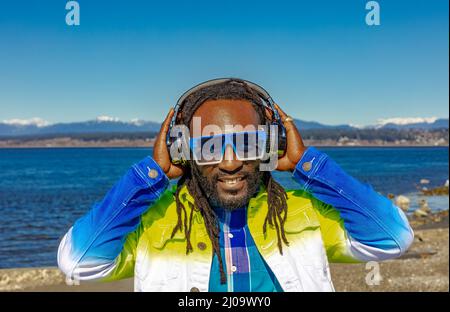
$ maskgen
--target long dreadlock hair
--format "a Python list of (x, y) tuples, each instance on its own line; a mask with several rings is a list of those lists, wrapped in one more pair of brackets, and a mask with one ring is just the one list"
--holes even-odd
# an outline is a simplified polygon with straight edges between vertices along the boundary
[[(203, 217), (207, 231), (212, 243), (214, 253), (217, 257), (219, 262), (220, 276), (221, 285), (226, 283), (223, 260), (220, 252), (219, 241), (220, 230), (217, 216), (207, 200), (208, 196), (204, 192), (197, 180), (192, 168), (192, 160), (185, 171), (185, 173), (178, 181), (175, 196), (178, 220), (172, 232), (171, 238), (173, 238), (177, 231), (182, 232), (184, 229), (186, 240), (186, 255), (193, 251), (192, 245), (190, 239), (192, 223), (192, 218), (194, 210), (199, 210)], [(239, 80), (229, 80), (222, 83), (209, 86), (196, 91), (187, 97), (182, 104), (182, 108), (179, 113), (176, 120), (176, 124), (183, 124), (188, 127), (195, 112), (203, 103), (209, 100), (228, 99), (242, 99), (247, 100), (252, 103), (261, 121), (268, 122), (265, 112), (265, 108), (262, 104), (260, 96), (244, 82)], [(287, 194), (281, 185), (274, 180), (270, 172), (264, 172), (262, 180), (268, 194), (268, 211), (263, 226), (263, 233), (266, 234), (267, 224), (275, 227), (277, 234), (277, 242), (280, 254), (284, 253), (283, 252), (282, 242), (288, 245), (284, 229), (284, 225), (287, 215)], [(182, 186), (186, 186), (191, 196), (194, 198), (195, 206), (189, 205), (190, 212), (181, 202), (179, 197)]]

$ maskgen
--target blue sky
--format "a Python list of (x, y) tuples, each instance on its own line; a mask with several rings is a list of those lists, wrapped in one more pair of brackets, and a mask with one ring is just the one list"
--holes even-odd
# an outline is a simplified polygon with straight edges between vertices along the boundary
[(0, 120), (39, 117), (54, 123), (92, 119), (99, 115), (110, 115), (126, 121), (133, 118), (161, 121), (182, 92), (198, 82), (216, 77), (233, 76), (251, 80), (262, 85), (289, 114), (298, 118), (330, 124), (348, 123), (361, 125), (372, 124), (379, 118), (400, 117), (448, 117), (449, 79), (448, 0), (420, 1), (378, 1), (381, 8), (381, 25), (369, 27), (365, 23), (365, 0), (331, 1), (179, 1), (108, 1), (80, 0), (81, 25), (69, 27), (65, 23), (65, 0), (27, 1), (0, 0)]

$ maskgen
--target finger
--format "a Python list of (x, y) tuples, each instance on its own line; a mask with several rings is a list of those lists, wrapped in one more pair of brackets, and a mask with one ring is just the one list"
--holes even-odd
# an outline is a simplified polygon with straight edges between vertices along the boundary
[(289, 121), (285, 121), (286, 118), (289, 117), (279, 106), (279, 105), (275, 103), (275, 107), (277, 110), (280, 116), (282, 122), (287, 132), (296, 131), (298, 131), (293, 120)]
[(169, 170), (166, 175), (170, 179), (174, 179), (179, 177), (183, 175), (184, 171), (182, 166), (174, 165), (172, 164), (169, 169)]
[(289, 168), (290, 163), (288, 159), (285, 157), (278, 159), (277, 166), (276, 170), (280, 171), (284, 171), (288, 168)]
[(158, 135), (155, 141), (153, 152), (153, 156), (154, 160), (158, 163), (165, 172), (169, 169), (171, 164), (169, 154), (166, 143), (167, 132), (168, 132), (171, 120), (174, 114), (173, 107), (169, 112), (166, 118), (162, 124)]
[(278, 104), (274, 103), (275, 107), (277, 110), (279, 114), (282, 119), (282, 120), (286, 118), (287, 117), (289, 116), (280, 108)]
[(285, 121), (287, 117), (289, 117), (279, 106), (279, 105), (275, 103), (275, 107), (277, 110), (279, 114), (283, 124), (286, 129), (287, 132), (295, 131), (299, 131), (298, 130), (295, 125), (294, 120), (289, 121)]
[(155, 142), (155, 147), (158, 143), (158, 145), (162, 144), (165, 145), (165, 142), (168, 130), (169, 130), (170, 123), (174, 114), (174, 111), (172, 107), (162, 124), (157, 138)]
[(175, 109), (171, 108), (162, 125), (161, 128), (160, 132), (164, 132), (162, 133), (167, 134), (170, 124), (172, 120), (172, 118), (174, 114), (174, 110)]
[(283, 121), (288, 117), (289, 117), (279, 106), (279, 105), (275, 103), (275, 107), (279, 113), (288, 136), (288, 144), (295, 147), (299, 146), (303, 146), (303, 141), (299, 131), (296, 125), (295, 124), (294, 120), (288, 121)]
[(287, 140), (287, 149), (286, 153), (282, 158), (278, 160), (277, 170), (285, 171), (286, 170), (291, 170), (298, 163), (299, 159), (299, 155), (301, 156), (305, 147), (301, 136), (299, 131), (296, 126), (294, 120), (289, 121), (285, 121), (286, 117), (290, 117), (279, 107), (278, 103), (274, 105), (279, 113), (281, 119), (286, 130)]

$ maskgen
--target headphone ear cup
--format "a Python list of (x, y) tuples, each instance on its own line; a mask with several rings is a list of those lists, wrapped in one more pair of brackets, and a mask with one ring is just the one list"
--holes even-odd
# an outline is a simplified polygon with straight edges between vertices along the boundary
[[(285, 128), (281, 124), (277, 122), (272, 122), (268, 127), (268, 138), (266, 144), (266, 155), (276, 154), (280, 157), (284, 155), (286, 150), (286, 132)], [(276, 129), (275, 132), (271, 130)]]
[(173, 159), (171, 155), (172, 146), (175, 144), (177, 144), (173, 137), (168, 137), (166, 140), (166, 145), (169, 155), (170, 160), (173, 164), (177, 164), (180, 162), (176, 159)]
[(178, 164), (177, 165), (181, 163), (181, 159), (179, 158), (172, 158), (172, 152), (171, 152), (175, 147), (175, 150), (179, 150), (179, 139), (175, 139), (172, 143), (171, 145), (171, 149), (169, 151), (169, 157), (171, 158), (171, 162), (174, 164)]
[(182, 164), (181, 165), (186, 161), (187, 154), (186, 156), (183, 149), (183, 145), (182, 138), (180, 137), (176, 138), (172, 138), (173, 140), (173, 142), (171, 144), (171, 148), (177, 150), (176, 155), (178, 155), (177, 158), (172, 158), (171, 153), (171, 149), (169, 149), (169, 157), (171, 158), (171, 162), (174, 164), (178, 165)]
[[(179, 129), (180, 125), (171, 125), (168, 130), (166, 141), (166, 145), (168, 150), (171, 163), (178, 165), (185, 165), (190, 158), (189, 138), (189, 134), (186, 130), (186, 128), (180, 128)], [(172, 133), (172, 129), (177, 135), (176, 137)]]
[(264, 156), (266, 156), (270, 155), (271, 151), (271, 129), (270, 125), (266, 128), (268, 128), (267, 133), (268, 133), (266, 143), (266, 147), (265, 151), (266, 155)]
[(278, 124), (278, 156), (281, 157), (285, 155), (287, 146), (287, 139), (286, 130), (284, 126), (282, 124)]

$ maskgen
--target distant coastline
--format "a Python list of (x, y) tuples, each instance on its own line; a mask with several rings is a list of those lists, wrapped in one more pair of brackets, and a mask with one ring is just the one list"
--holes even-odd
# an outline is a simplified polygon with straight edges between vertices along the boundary
[[(76, 128), (53, 129), (57, 132), (49, 133), (30, 133), (26, 134), (18, 130), (14, 134), (0, 135), (0, 148), (29, 148), (40, 147), (44, 148), (73, 147), (152, 147), (159, 129), (129, 129), (120, 124), (115, 123), (111, 125), (103, 123), (93, 123)], [(358, 129), (349, 127), (335, 128), (303, 128), (300, 123), (298, 127), (306, 145), (338, 147), (358, 147), (371, 146), (375, 147), (444, 146), (449, 146), (449, 132), (447, 127), (432, 129), (394, 129), (390, 128), (368, 129)]]
[[(91, 140), (86, 140), (67, 137), (63, 137), (59, 138), (26, 140), (18, 139), (0, 139), (0, 148), (85, 148), (108, 147), (124, 147), (151, 148), (154, 144), (155, 138), (147, 139), (138, 139), (134, 140), (130, 139)], [(418, 143), (411, 141), (402, 141), (391, 142), (379, 140), (370, 141), (364, 140), (337, 141), (331, 140), (304, 140), (306, 146), (334, 147), (449, 147), (448, 141), (440, 142), (422, 142)]]
[[(0, 142), (0, 149), (16, 148), (18, 149), (41, 148), (119, 148), (152, 148), (154, 144), (146, 141), (126, 141), (116, 140), (109, 142), (82, 142), (74, 140), (61, 142), (57, 141), (46, 142), (48, 141), (36, 141), (24, 143), (7, 142), (9, 143)], [(395, 147), (402, 148), (425, 147), (433, 148), (434, 147), (449, 147), (449, 144), (438, 145), (408, 144), (401, 144), (383, 143), (385, 144), (373, 143), (349, 144), (350, 145), (340, 144), (336, 144), (320, 142), (311, 142), (305, 141), (305, 146), (328, 147), (356, 148), (361, 147)]]
[(91, 141), (68, 138), (60, 138), (56, 139), (51, 139), (37, 140), (25, 141), (10, 139), (12, 140), (0, 140), (0, 149), (3, 148), (84, 148), (107, 147), (153, 147), (154, 143), (154, 139), (136, 140), (132, 140), (116, 139), (104, 141), (97, 141), (95, 140)]
[[(68, 138), (69, 139), (53, 140), (40, 140), (24, 142), (11, 140), (5, 141), (0, 141), (0, 149), (13, 148), (98, 148), (106, 147), (121, 148), (121, 147), (150, 148), (154, 146), (154, 139), (146, 140), (121, 140), (99, 141), (88, 141), (76, 140)], [(312, 141), (304, 140), (306, 146), (335, 147), (449, 147), (449, 143), (436, 145), (437, 144), (421, 144), (403, 143), (397, 144), (390, 142), (361, 142), (349, 144), (344, 144), (336, 142), (332, 142)]]

